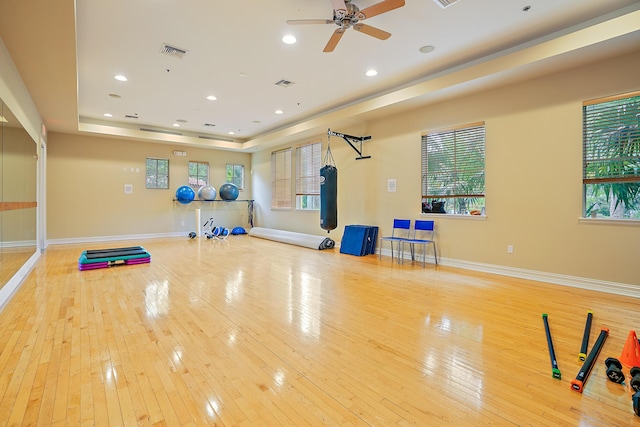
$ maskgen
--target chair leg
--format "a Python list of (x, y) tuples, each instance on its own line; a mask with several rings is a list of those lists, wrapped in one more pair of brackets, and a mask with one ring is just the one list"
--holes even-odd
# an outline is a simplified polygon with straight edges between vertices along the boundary
[(434, 250), (434, 254), (435, 264), (438, 265), (437, 254), (436, 246), (435, 242), (432, 242)]

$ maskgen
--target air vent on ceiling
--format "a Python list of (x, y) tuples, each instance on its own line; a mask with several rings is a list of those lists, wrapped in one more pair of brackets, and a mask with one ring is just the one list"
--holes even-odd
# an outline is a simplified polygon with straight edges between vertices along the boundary
[(159, 129), (145, 128), (140, 128), (140, 131), (150, 132), (166, 134), (174, 135), (178, 136), (182, 136), (182, 133), (178, 132), (163, 130)]
[(275, 83), (276, 86), (278, 86), (285, 88), (288, 87), (293, 84), (293, 82), (283, 79), (282, 79)]
[(169, 45), (165, 43), (161, 46), (160, 53), (161, 53), (174, 57), (178, 58), (182, 58), (186, 53), (187, 51), (184, 49)]
[(210, 123), (209, 123), (205, 123), (204, 126), (207, 127), (213, 127), (217, 125)]
[(438, 4), (442, 9), (444, 9), (456, 3), (459, 0), (434, 0), (434, 2)]
[(125, 115), (125, 118), (134, 119), (138, 119), (138, 116), (136, 115)]
[(217, 141), (236, 142), (234, 139), (230, 138), (223, 137), (217, 136), (211, 136), (199, 135), (198, 137), (201, 139), (212, 140)]

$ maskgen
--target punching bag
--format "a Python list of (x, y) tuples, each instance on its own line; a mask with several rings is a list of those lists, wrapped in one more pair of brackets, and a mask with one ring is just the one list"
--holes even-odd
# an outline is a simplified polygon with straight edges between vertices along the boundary
[(320, 169), (320, 225), (322, 229), (329, 231), (335, 229), (337, 226), (337, 168), (333, 165), (327, 164)]

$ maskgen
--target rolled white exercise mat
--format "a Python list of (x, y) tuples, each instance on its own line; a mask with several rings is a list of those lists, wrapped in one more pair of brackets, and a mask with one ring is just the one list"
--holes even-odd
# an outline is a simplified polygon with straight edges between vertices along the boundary
[(199, 209), (195, 209), (195, 215), (196, 233), (197, 237), (201, 237), (201, 235), (202, 229), (200, 225), (201, 217), (201, 210)]
[(249, 230), (249, 235), (255, 237), (301, 246), (319, 250), (324, 249), (329, 249), (334, 247), (335, 243), (332, 239), (325, 237), (300, 233), (281, 230), (258, 227), (254, 227)]

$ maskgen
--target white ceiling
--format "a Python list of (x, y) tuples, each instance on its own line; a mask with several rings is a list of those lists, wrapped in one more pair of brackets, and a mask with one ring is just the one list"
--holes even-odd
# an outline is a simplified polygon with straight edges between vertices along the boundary
[[(11, 53), (50, 131), (83, 132), (203, 145), (227, 149), (256, 150), (295, 134), (315, 132), (343, 119), (373, 117), (393, 108), (405, 108), (440, 98), (532, 76), (640, 47), (640, 0), (460, 0), (444, 10), (436, 0), (406, 0), (406, 5), (362, 22), (393, 34), (385, 42), (349, 28), (332, 54), (322, 52), (336, 25), (287, 25), (287, 19), (332, 19), (332, 0), (246, 0), (242, 2), (191, 0), (107, 0), (75, 2), (76, 47), (69, 46), (69, 38), (51, 33), (38, 38), (46, 46), (49, 36), (67, 45), (55, 48), (76, 50), (77, 93), (64, 93), (75, 104), (75, 111), (60, 118), (50, 86), (56, 84), (55, 75), (43, 76), (24, 51), (37, 48), (20, 39), (20, 25), (0, 17), (0, 34)], [(183, 58), (175, 58), (159, 52), (164, 42), (187, 51)], [(627, 16), (626, 27), (617, 35), (618, 21), (607, 27), (597, 27)], [(298, 43), (289, 46), (280, 41), (285, 34), (294, 34)], [(183, 138), (155, 132), (140, 132), (140, 128), (182, 133)], [(379, 0), (352, 0), (362, 10)], [(286, 89), (275, 85), (281, 78), (294, 83)], [(419, 48), (429, 45), (436, 47), (432, 53), (420, 53)], [(59, 76), (60, 86), (69, 89), (67, 76)], [(115, 81), (115, 74), (126, 74), (128, 82)], [(371, 67), (379, 71), (376, 77), (364, 76)], [(59, 55), (56, 60), (69, 62), (70, 55)], [(53, 13), (69, 15), (68, 6)], [(216, 95), (217, 101), (206, 101), (206, 95)], [(179, 128), (171, 126), (178, 120), (184, 121)]]

